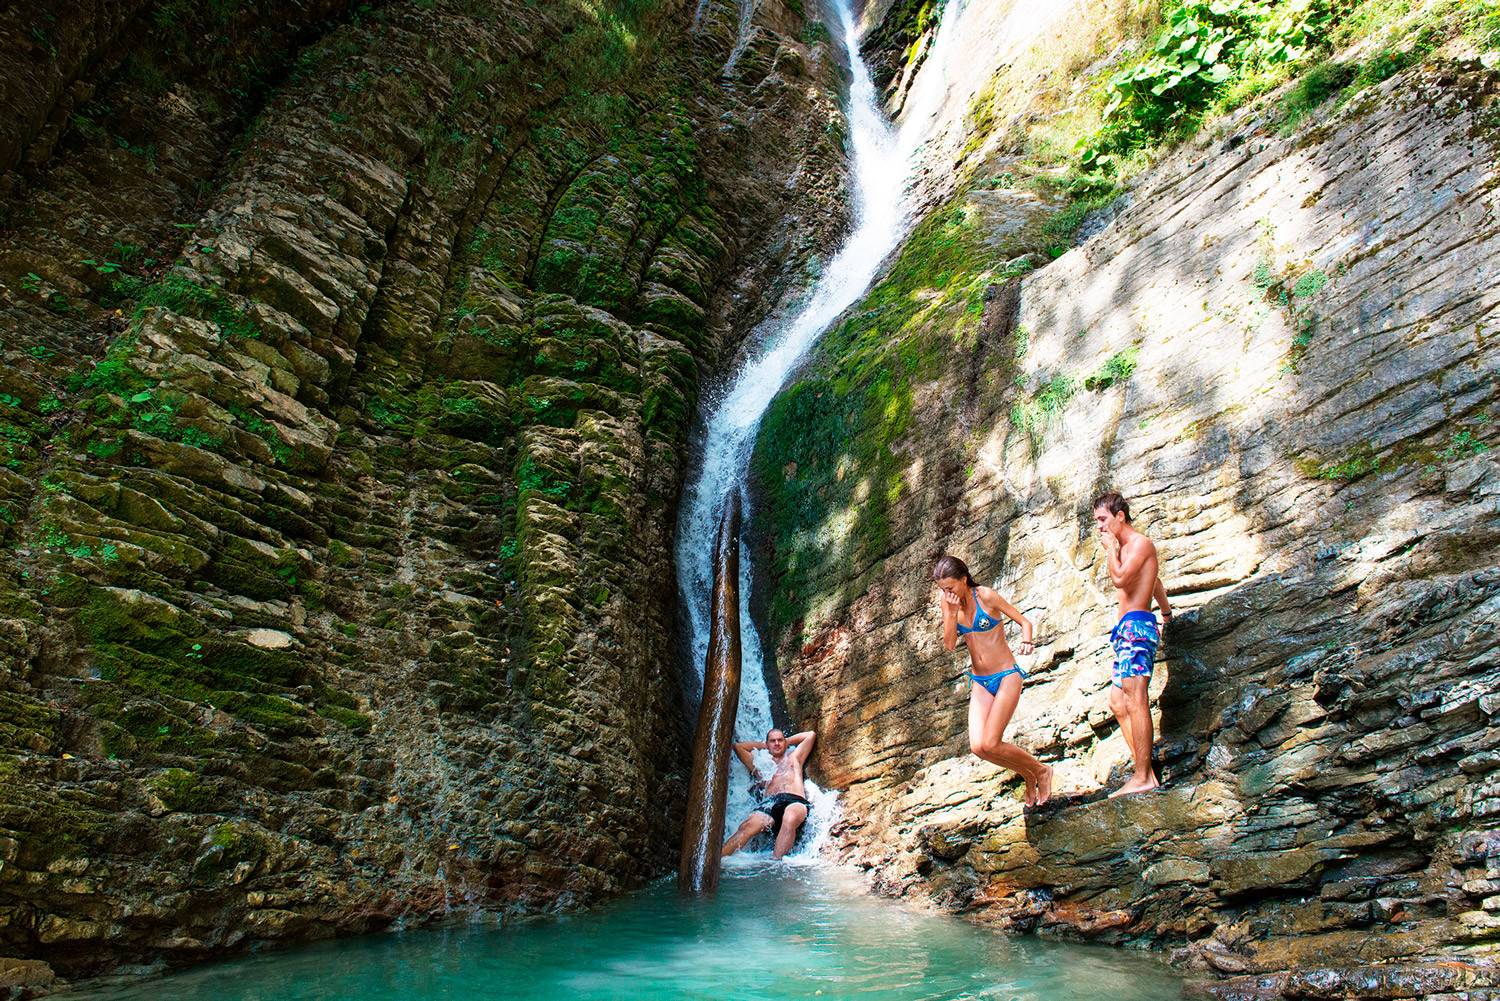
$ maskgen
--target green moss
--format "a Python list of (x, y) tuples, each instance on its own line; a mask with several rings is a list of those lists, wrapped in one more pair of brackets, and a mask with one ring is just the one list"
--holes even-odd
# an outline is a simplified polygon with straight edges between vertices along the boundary
[(1301, 474), (1310, 478), (1345, 481), (1358, 479), (1381, 470), (1381, 459), (1368, 444), (1362, 444), (1344, 457), (1331, 463), (1323, 463), (1314, 459), (1300, 458), (1295, 461), (1295, 466)]
[(132, 600), (133, 595), (100, 589), (95, 591), (89, 605), (80, 613), (79, 620), (89, 638), (95, 643), (126, 644), (144, 651), (185, 651), (204, 630), (200, 622), (169, 603), (148, 597)]
[(214, 801), (216, 791), (212, 783), (184, 769), (174, 767), (159, 773), (150, 780), (150, 788), (168, 809), (189, 812), (204, 812), (210, 809)]
[(364, 734), (369, 732), (373, 724), (371, 717), (350, 709), (339, 706), (329, 705), (323, 705), (318, 708), (318, 714), (339, 723), (355, 733)]
[(883, 556), (890, 543), (890, 509), (903, 495), (902, 458), (892, 446), (910, 428), (913, 394), (910, 377), (886, 369), (856, 391), (841, 390), (835, 380), (806, 379), (779, 395), (764, 417), (753, 456), (754, 476), (766, 502), (757, 506), (758, 530), (772, 541), (775, 558), (771, 570), (777, 583), (771, 602), (772, 629), (780, 629), (805, 614), (805, 599), (817, 590), (853, 584), (852, 566), (866, 565)]
[(19, 843), (19, 866), (35, 871), (44, 871), (50, 862), (57, 859), (96, 856), (100, 851), (118, 844), (120, 821), (118, 813), (106, 810), (97, 810), (74, 799), (57, 799), (35, 795), (35, 787), (23, 781), (21, 765), (15, 756), (0, 755), (0, 828)]
[[(132, 754), (147, 750), (196, 752), (216, 743), (215, 734), (191, 724), (170, 708), (174, 699), (189, 704), (208, 704), (253, 724), (284, 733), (314, 735), (309, 710), (280, 694), (314, 680), (320, 710), (355, 730), (362, 724), (347, 714), (353, 703), (348, 695), (322, 684), (291, 651), (265, 649), (208, 635), (197, 619), (162, 602), (126, 600), (111, 591), (96, 589), (78, 618), (90, 641), (99, 680), (87, 686), (86, 693), (98, 716), (119, 729), (105, 734), (111, 753)], [(158, 701), (141, 702), (132, 697), (141, 695)]]
[(864, 46), (865, 50), (880, 53), (900, 53), (900, 58), (884, 60), (874, 73), (877, 88), (883, 88), (889, 80), (900, 73), (913, 58), (923, 51), (919, 44), (923, 34), (934, 26), (941, 11), (941, 4), (934, 0), (896, 0), (872, 31)]
[(809, 46), (827, 42), (831, 36), (829, 30), (822, 21), (814, 21), (805, 24), (799, 37), (803, 44)]
[[(773, 632), (807, 616), (815, 601), (851, 599), (868, 583), (862, 577), (892, 546), (892, 510), (908, 490), (902, 473), (908, 460), (896, 450), (911, 426), (916, 384), (949, 371), (955, 360), (974, 350), (986, 289), (991, 283), (996, 251), (987, 245), (972, 211), (958, 199), (925, 217), (906, 242), (888, 274), (821, 341), (810, 373), (780, 393), (763, 418), (753, 457), (753, 474), (763, 501), (756, 506), (757, 528), (772, 549), (770, 611)], [(1009, 352), (989, 350), (986, 363), (1001, 367), (991, 380), (1003, 385), (1013, 362)]]
[(0, 692), (0, 749), (22, 753), (34, 753), (47, 750), (59, 739), (62, 714), (53, 707), (16, 694)]

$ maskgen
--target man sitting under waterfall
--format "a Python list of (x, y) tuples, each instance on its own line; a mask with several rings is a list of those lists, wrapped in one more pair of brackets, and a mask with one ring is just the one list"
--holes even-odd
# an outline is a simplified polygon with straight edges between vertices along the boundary
[[(735, 753), (758, 783), (764, 781), (763, 799), (723, 846), (722, 855), (726, 857), (741, 849), (750, 839), (769, 828), (774, 839), (773, 858), (780, 859), (790, 850), (802, 825), (807, 818), (809, 805), (804, 784), (804, 768), (816, 736), (814, 731), (799, 732), (788, 739), (779, 728), (768, 730), (765, 741), (745, 741), (734, 744)], [(753, 752), (760, 749), (768, 750), (777, 768), (767, 782), (753, 761)]]

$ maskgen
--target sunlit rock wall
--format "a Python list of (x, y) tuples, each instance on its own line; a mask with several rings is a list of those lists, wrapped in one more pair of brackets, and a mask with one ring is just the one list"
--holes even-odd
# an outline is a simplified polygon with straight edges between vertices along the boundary
[[(1401, 997), (1480, 985), (1500, 924), (1494, 912), (1500, 856), (1500, 633), (1500, 479), (1497, 383), (1496, 75), (1471, 62), (1431, 64), (1385, 81), (1284, 139), (1252, 116), (1229, 120), (1221, 138), (1190, 144), (1136, 182), (1096, 236), (1050, 264), (1028, 232), (1047, 211), (1018, 194), (976, 185), (924, 219), (883, 282), (834, 329), (817, 359), (771, 409), (758, 447), (755, 516), (768, 568), (759, 591), (795, 724), (819, 729), (814, 774), (847, 790), (840, 856), (869, 870), (875, 886), (998, 925), (1169, 949), (1177, 961), (1225, 974), (1304, 970), (1223, 988), (1229, 993)], [(967, 753), (965, 655), (943, 653), (929, 567), (939, 552), (956, 552), (1037, 623), (1038, 647), (1011, 735), (1058, 770), (1054, 805), (1022, 814), (1018, 781)], [(1121, 489), (1163, 556), (1163, 574), (1177, 610), (1152, 687), (1165, 792), (1109, 802), (1101, 794), (1124, 779), (1125, 750), (1107, 705), (1113, 600), (1087, 504), (1104, 488)], [(1354, 966), (1420, 959), (1445, 964), (1357, 973)]]
[(274, 939), (318, 937), (479, 907), (509, 913), (567, 907), (660, 872), (674, 856), (684, 767), (669, 544), (689, 422), (702, 383), (842, 225), (841, 57), (798, 10), (768, 2), (743, 26), (736, 4), (597, 5), (424, 0), (415, 3), (53, 5), (9, 13), (0, 34), (6, 114), (0, 275), (0, 956), (10, 956), (0, 991), (137, 963), (187, 960)]

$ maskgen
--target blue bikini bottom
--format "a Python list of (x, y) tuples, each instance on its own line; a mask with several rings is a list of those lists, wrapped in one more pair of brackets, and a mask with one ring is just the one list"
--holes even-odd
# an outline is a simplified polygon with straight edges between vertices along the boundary
[(1017, 665), (1007, 670), (989, 675), (979, 676), (969, 673), (968, 675), (974, 682), (982, 687), (992, 695), (997, 695), (1001, 681), (1006, 677), (1012, 674), (1018, 674), (1022, 677), (1023, 681), (1027, 679), (1027, 674)]

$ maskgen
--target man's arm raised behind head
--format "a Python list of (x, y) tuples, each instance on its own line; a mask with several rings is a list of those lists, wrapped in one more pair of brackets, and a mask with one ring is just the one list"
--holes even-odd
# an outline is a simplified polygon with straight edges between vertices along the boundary
[(798, 759), (805, 764), (808, 758), (816, 736), (814, 731), (809, 730), (795, 734), (787, 739), (788, 744), (793, 746)]
[(760, 775), (753, 761), (753, 750), (760, 749), (765, 746), (763, 742), (748, 741), (734, 743), (734, 752), (753, 778), (759, 779)]

